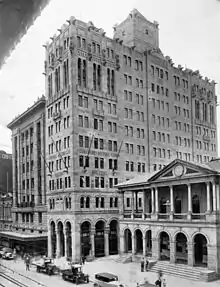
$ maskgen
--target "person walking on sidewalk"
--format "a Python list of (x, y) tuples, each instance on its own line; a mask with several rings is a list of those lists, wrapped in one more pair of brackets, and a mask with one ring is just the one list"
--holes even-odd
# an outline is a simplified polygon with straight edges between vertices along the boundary
[(142, 256), (141, 261), (141, 272), (144, 272), (144, 266), (145, 262), (144, 264), (144, 258)]
[(148, 271), (149, 266), (149, 262), (147, 258), (146, 257), (145, 266), (145, 271)]
[(30, 271), (30, 257), (28, 254), (26, 257), (26, 271)]

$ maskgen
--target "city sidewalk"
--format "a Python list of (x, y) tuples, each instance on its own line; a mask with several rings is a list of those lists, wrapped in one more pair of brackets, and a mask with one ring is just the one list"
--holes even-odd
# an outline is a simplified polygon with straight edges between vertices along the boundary
[[(94, 274), (101, 272), (109, 272), (114, 274), (118, 276), (120, 281), (130, 287), (136, 287), (138, 281), (140, 284), (146, 278), (149, 283), (154, 284), (158, 277), (157, 273), (151, 272), (141, 272), (140, 268), (140, 264), (136, 263), (128, 263), (124, 264), (115, 262), (115, 256), (110, 257), (98, 259), (92, 262), (86, 262), (83, 269), (84, 272), (90, 275), (90, 279), (93, 280), (94, 278)], [(205, 283), (207, 282), (193, 281), (176, 277), (170, 276), (165, 274), (163, 277), (165, 278), (167, 283), (167, 287), (184, 287), (188, 286), (201, 287), (205, 286), (216, 287), (220, 287), (220, 280), (213, 282)]]

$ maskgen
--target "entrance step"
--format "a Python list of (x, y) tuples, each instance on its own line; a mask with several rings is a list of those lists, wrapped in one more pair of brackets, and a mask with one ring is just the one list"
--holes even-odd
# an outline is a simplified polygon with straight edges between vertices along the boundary
[(122, 254), (118, 256), (117, 257), (115, 260), (116, 263), (123, 263), (123, 264), (132, 262), (132, 255), (130, 254)]
[(192, 267), (182, 264), (175, 264), (165, 261), (157, 261), (150, 269), (150, 271), (157, 272), (162, 271), (162, 273), (169, 275), (192, 280), (198, 280), (208, 282), (212, 281), (217, 280), (217, 275), (215, 271), (209, 270), (205, 268), (199, 267)]

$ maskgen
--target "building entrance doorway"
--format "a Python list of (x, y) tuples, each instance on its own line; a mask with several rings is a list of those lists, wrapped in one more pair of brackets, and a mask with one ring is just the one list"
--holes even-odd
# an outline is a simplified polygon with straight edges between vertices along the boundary
[(169, 235), (165, 232), (164, 231), (160, 233), (160, 259), (163, 260), (170, 260), (170, 246)]
[(207, 241), (206, 237), (202, 234), (196, 234), (194, 238), (194, 259), (195, 265), (201, 265), (205, 267), (207, 267), (207, 254), (208, 256), (207, 249)]
[(125, 248), (125, 253), (132, 252), (132, 235), (130, 230), (128, 229), (127, 228), (124, 232)]

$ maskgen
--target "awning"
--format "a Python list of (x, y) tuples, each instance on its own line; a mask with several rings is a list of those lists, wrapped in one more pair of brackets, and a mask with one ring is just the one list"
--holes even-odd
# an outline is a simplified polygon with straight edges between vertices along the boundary
[(19, 241), (34, 241), (47, 240), (47, 233), (41, 234), (28, 234), (16, 232), (10, 231), (3, 231), (1, 232), (0, 233), (0, 237), (11, 239), (15, 239)]

